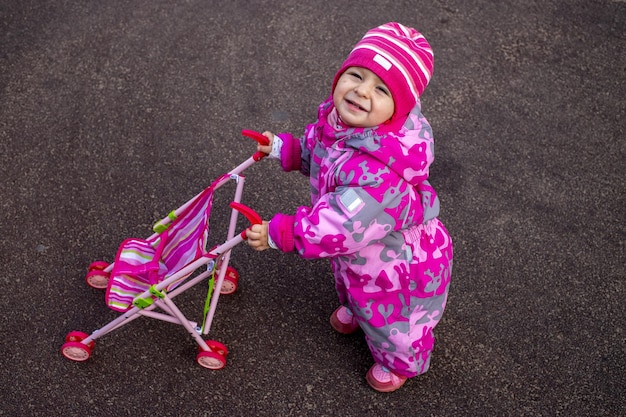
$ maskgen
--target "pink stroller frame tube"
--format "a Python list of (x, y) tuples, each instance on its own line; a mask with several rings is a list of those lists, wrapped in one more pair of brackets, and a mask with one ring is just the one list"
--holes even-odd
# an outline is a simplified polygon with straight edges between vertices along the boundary
[[(254, 157), (250, 157), (227, 174), (224, 175), (215, 182), (215, 189), (217, 190), (229, 180), (234, 179), (239, 183), (244, 177), (239, 174), (257, 162)], [(201, 193), (198, 194), (174, 211), (175, 216), (179, 216)], [(243, 190), (238, 187), (234, 201), (240, 202), (242, 191)], [(158, 222), (165, 226), (171, 222), (170, 217), (165, 217)], [(149, 237), (148, 240), (154, 239), (158, 237), (158, 233), (155, 233)], [(113, 264), (110, 264), (106, 271), (109, 272), (113, 269)], [(229, 232), (230, 234), (230, 227)]]
[[(226, 272), (230, 259), (231, 252), (229, 248), (223, 256), (217, 279), (216, 286), (218, 289), (222, 286)], [(210, 330), (213, 318), (216, 310), (219, 297), (219, 291), (216, 292), (211, 301), (209, 311), (207, 316), (206, 323), (203, 334), (207, 335)], [(240, 203), (243, 191), (243, 187), (245, 182), (245, 177), (235, 174), (231, 174), (231, 178), (237, 178), (237, 185), (234, 200), (236, 203)], [(228, 232), (227, 240), (229, 241), (235, 237), (237, 218), (238, 220), (238, 210), (233, 209), (231, 213), (231, 217)]]

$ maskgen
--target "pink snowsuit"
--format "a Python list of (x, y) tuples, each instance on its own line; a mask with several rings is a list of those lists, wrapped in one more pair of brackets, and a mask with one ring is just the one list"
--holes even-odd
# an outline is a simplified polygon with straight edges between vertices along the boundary
[(286, 252), (296, 251), (303, 258), (330, 258), (340, 302), (353, 312), (365, 334), (367, 342), (375, 361), (401, 375), (412, 377), (427, 372), (434, 343), (433, 329), (442, 317), (446, 303), (452, 267), (453, 249), (451, 238), (438, 217), (439, 201), (434, 190), (427, 181), (430, 165), (434, 158), (432, 132), (418, 102), (398, 132), (386, 131), (384, 125), (377, 128), (338, 128), (332, 98), (319, 105), (317, 122), (306, 127), (304, 136), (300, 138), (284, 133), (277, 135), (282, 139), (281, 164), (284, 171), (299, 170), (310, 177), (312, 205), (299, 207), (294, 215), (277, 214), (270, 222), (269, 233), (278, 248)]

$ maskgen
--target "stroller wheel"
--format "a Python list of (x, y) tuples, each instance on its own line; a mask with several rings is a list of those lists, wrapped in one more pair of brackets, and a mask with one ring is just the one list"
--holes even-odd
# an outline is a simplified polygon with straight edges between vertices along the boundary
[(88, 269), (89, 273), (91, 271), (98, 270), (100, 271), (105, 269), (110, 265), (108, 262), (102, 261), (95, 261), (89, 265)]
[(228, 351), (227, 347), (223, 344), (217, 341), (213, 340), (207, 340), (206, 343), (209, 347), (211, 351), (216, 353), (225, 358), (227, 357), (229, 352)]
[(91, 356), (91, 350), (88, 346), (83, 344), (80, 342), (75, 342), (71, 341), (67, 342), (62, 346), (61, 351), (64, 357), (71, 360), (80, 362), (85, 361)]
[(222, 356), (215, 352), (202, 351), (198, 353), (196, 360), (198, 364), (203, 367), (214, 370), (218, 370), (224, 368), (226, 364), (226, 359)]
[(109, 277), (109, 273), (105, 272), (101, 270), (92, 270), (87, 273), (86, 277), (86, 281), (89, 286), (96, 289), (106, 289), (108, 285)]
[(226, 272), (222, 286), (220, 292), (222, 294), (232, 294), (237, 290), (238, 286), (239, 275), (235, 268), (228, 266)]
[[(72, 331), (66, 335), (65, 341), (68, 342), (80, 342), (89, 336), (89, 335), (83, 332), (77, 331)], [(92, 341), (87, 345), (89, 349), (93, 349), (95, 347), (95, 343), (96, 342)]]

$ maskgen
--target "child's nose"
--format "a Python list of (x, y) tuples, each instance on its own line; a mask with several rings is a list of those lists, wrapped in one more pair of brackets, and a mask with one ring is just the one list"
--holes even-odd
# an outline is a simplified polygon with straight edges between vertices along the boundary
[(371, 94), (372, 87), (370, 86), (366, 83), (361, 83), (356, 87), (356, 91), (358, 95), (365, 98), (369, 98)]

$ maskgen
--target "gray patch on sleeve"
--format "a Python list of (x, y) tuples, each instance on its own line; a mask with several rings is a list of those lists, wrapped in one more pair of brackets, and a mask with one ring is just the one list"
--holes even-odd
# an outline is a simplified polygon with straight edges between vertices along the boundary
[(352, 188), (347, 188), (340, 196), (340, 200), (344, 207), (351, 213), (355, 211), (356, 209), (360, 207), (363, 201), (358, 195), (355, 190), (351, 189)]

